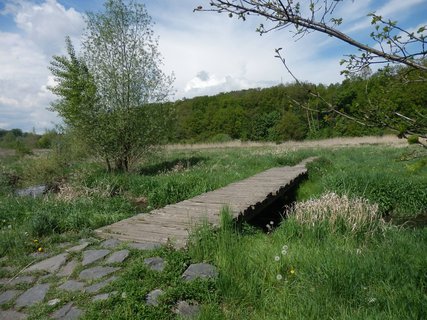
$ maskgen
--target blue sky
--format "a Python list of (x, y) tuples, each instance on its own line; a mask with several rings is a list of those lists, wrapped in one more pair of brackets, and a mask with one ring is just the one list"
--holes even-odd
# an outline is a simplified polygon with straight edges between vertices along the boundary
[[(339, 60), (346, 54), (353, 53), (354, 49), (329, 37), (314, 33), (296, 42), (288, 30), (270, 33), (261, 37), (255, 32), (257, 25), (263, 21), (255, 17), (245, 22), (229, 18), (225, 15), (199, 12), (193, 13), (193, 9), (199, 5), (208, 6), (210, 0), (145, 0), (147, 8), (155, 23), (154, 29), (159, 38), (159, 46), (164, 62), (164, 71), (175, 75), (175, 99), (256, 87), (265, 87), (293, 81), (274, 55), (274, 48), (282, 47), (287, 61), (293, 72), (301, 80), (327, 84), (341, 81)], [(56, 115), (46, 109), (55, 98), (46, 88), (54, 83), (48, 68), (52, 55), (64, 53), (64, 38), (68, 34), (78, 48), (84, 24), (83, 16), (86, 11), (102, 10), (103, 0), (0, 0), (0, 129), (19, 128), (29, 132), (33, 128), (40, 133), (60, 122)], [(405, 29), (427, 24), (427, 0), (344, 0), (336, 13), (345, 19), (341, 29), (359, 41), (370, 44), (368, 36), (372, 29), (367, 13), (375, 11), (393, 20), (397, 20)]]

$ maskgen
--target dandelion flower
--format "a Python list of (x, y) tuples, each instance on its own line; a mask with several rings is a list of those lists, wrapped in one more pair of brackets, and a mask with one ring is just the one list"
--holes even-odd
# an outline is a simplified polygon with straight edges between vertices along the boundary
[(280, 256), (275, 256), (274, 260), (276, 261), (276, 262), (280, 260)]
[(42, 252), (43, 250), (42, 246), (41, 248), (40, 246), (37, 250), (39, 251), (37, 252)]
[(281, 250), (282, 255), (286, 255), (288, 252), (288, 246), (286, 245), (285, 244), (282, 248), (282, 252)]
[(277, 280), (279, 281), (283, 279), (283, 276), (280, 274), (279, 273), (276, 277)]

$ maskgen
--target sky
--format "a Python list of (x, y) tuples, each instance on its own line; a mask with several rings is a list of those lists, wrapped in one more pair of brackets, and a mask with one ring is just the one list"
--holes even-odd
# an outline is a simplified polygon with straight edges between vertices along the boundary
[[(355, 53), (355, 49), (332, 38), (318, 33), (313, 33), (297, 41), (293, 36), (291, 29), (276, 31), (260, 36), (255, 30), (263, 20), (253, 16), (245, 22), (220, 14), (209, 12), (192, 12), (198, 5), (209, 7), (209, 0), (144, 0), (146, 7), (154, 22), (153, 30), (159, 38), (159, 49), (162, 55), (164, 72), (175, 76), (173, 100), (251, 88), (263, 88), (294, 81), (275, 56), (274, 50), (280, 47), (289, 67), (300, 80), (328, 84), (342, 81), (340, 60), (347, 54)], [(0, 129), (20, 128), (25, 131), (34, 131), (42, 133), (61, 122), (55, 113), (47, 109), (56, 98), (47, 88), (55, 84), (48, 67), (53, 55), (65, 54), (65, 36), (70, 36), (76, 48), (79, 48), (84, 27), (84, 13), (102, 10), (104, 0), (0, 0)], [(412, 29), (427, 24), (427, 0), (344, 0), (337, 9), (336, 16), (342, 17), (344, 22), (339, 29), (363, 43), (371, 44), (368, 36), (372, 29), (367, 13), (375, 12), (398, 22), (405, 28)]]

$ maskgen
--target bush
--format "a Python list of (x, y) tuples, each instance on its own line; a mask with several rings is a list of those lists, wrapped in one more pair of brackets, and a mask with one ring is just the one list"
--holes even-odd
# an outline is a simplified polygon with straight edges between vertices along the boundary
[(32, 152), (30, 148), (21, 140), (17, 140), (14, 147), (15, 150), (17, 155), (19, 156), (23, 156), (32, 154)]
[(215, 143), (219, 143), (232, 141), (232, 138), (227, 134), (222, 133), (212, 136), (208, 141), (208, 142)]
[(419, 136), (417, 135), (410, 135), (412, 136), (408, 136), (407, 140), (409, 144), (415, 144), (419, 143)]
[(40, 211), (32, 214), (29, 222), (30, 232), (33, 236), (38, 237), (42, 237), (50, 235), (54, 233), (59, 233), (63, 231), (60, 228), (60, 217), (53, 212), (44, 211)]

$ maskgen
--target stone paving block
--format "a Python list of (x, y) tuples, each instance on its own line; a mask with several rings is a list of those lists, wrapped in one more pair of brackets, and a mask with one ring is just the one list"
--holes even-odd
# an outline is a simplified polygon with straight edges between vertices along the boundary
[(78, 264), (77, 260), (72, 260), (70, 261), (58, 271), (57, 276), (62, 277), (67, 277), (71, 276), (71, 275), (77, 266)]
[(30, 256), (36, 259), (41, 259), (39, 260), (46, 258), (50, 256), (50, 254), (46, 252), (34, 252), (30, 254)]
[(113, 249), (122, 244), (123, 242), (117, 239), (108, 239), (101, 243), (101, 247), (108, 249)]
[(110, 293), (102, 293), (104, 294), (99, 294), (93, 297), (92, 300), (93, 302), (98, 301), (102, 301), (106, 300), (110, 297)]
[(50, 273), (54, 273), (59, 270), (60, 267), (66, 262), (68, 255), (68, 253), (63, 253), (47, 259), (33, 265), (26, 269), (26, 272), (41, 271), (49, 272)]
[(28, 315), (24, 314), (25, 313), (18, 312), (14, 310), (6, 310), (4, 311), (0, 310), (0, 319), (3, 320), (22, 320), (27, 319)]
[(83, 282), (79, 282), (74, 280), (69, 280), (67, 281), (58, 287), (59, 289), (64, 290), (69, 292), (82, 291), (85, 284)]
[(85, 288), (84, 291), (88, 293), (96, 293), (98, 292), (105, 287), (110, 283), (118, 278), (119, 277), (113, 276), (103, 281), (92, 285)]
[(193, 318), (197, 316), (200, 310), (200, 307), (198, 303), (193, 301), (179, 301), (175, 307), (174, 312), (182, 317), (187, 318)]
[(59, 304), (61, 300), (57, 298), (50, 300), (47, 302), (48, 307), (49, 306), (54, 306), (58, 304), (58, 302)]
[(83, 252), (83, 255), (82, 266), (86, 266), (105, 257), (106, 256), (112, 251), (109, 250), (104, 249), (100, 250), (87, 250)]
[(160, 257), (150, 257), (152, 258), (148, 258), (144, 259), (144, 264), (146, 264), (151, 270), (158, 271), (162, 272), (165, 266), (165, 261)]
[(85, 241), (80, 244), (72, 247), (66, 250), (68, 252), (79, 252), (83, 250), (88, 246), (89, 246), (90, 243), (86, 241)]
[(105, 276), (117, 271), (121, 269), (120, 267), (101, 267), (97, 266), (99, 267), (95, 267), (87, 269), (86, 269), (80, 272), (79, 277), (80, 279), (85, 280), (94, 280), (99, 279)]
[(122, 263), (129, 255), (129, 250), (119, 250), (121, 251), (114, 252), (107, 258), (106, 263), (106, 264), (117, 263)]
[(147, 305), (156, 306), (160, 303), (159, 302), (158, 300), (160, 296), (164, 294), (163, 290), (159, 289), (156, 289), (147, 294), (146, 299), (146, 301)]
[(17, 296), (21, 293), (22, 293), (22, 290), (8, 290), (0, 294), (0, 305), (3, 304), (7, 303), (11, 301)]
[(188, 267), (187, 270), (183, 273), (182, 278), (186, 281), (190, 281), (199, 278), (204, 278), (204, 279), (217, 277), (218, 273), (215, 266), (209, 264), (203, 263), (199, 263), (197, 264), (193, 264)]
[(39, 302), (43, 301), (50, 286), (49, 284), (40, 284), (31, 288), (26, 291), (20, 296), (18, 298), (16, 301), (16, 307), (20, 308), (21, 307), (25, 307), (33, 305)]
[(17, 285), (18, 284), (31, 284), (35, 282), (36, 280), (37, 279), (33, 276), (19, 276), (15, 278), (8, 281), (6, 284), (13, 286)]
[(83, 312), (78, 308), (74, 306), (72, 302), (71, 302), (54, 312), (51, 316), (51, 318), (59, 320), (75, 320), (79, 318), (83, 315)]

